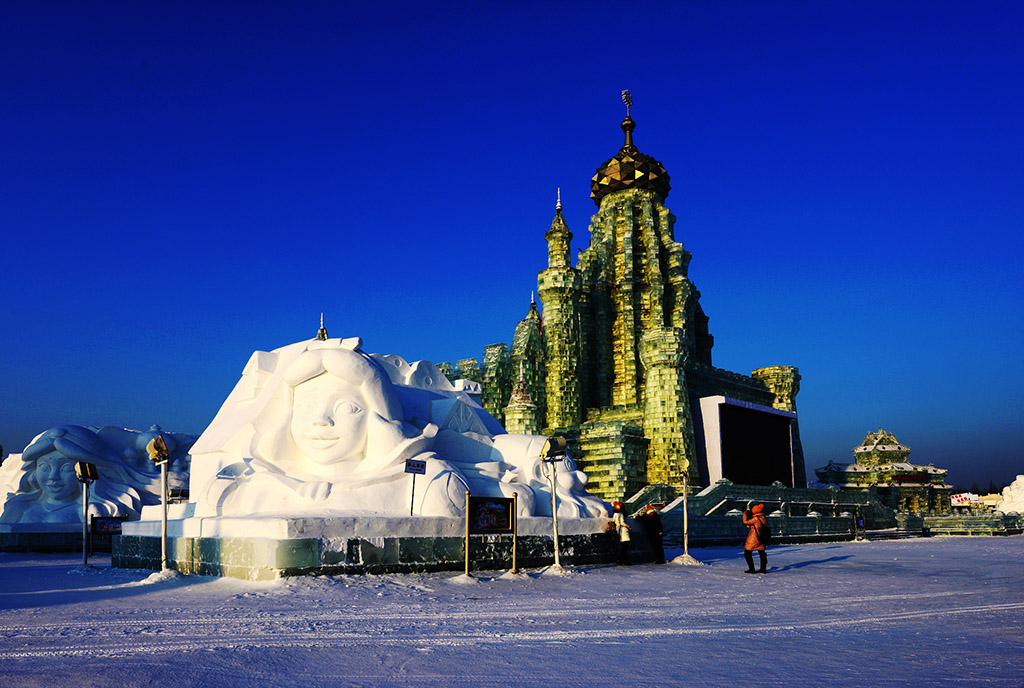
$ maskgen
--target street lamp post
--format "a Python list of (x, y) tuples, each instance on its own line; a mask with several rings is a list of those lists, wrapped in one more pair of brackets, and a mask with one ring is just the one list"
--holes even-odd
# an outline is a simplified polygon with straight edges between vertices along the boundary
[(547, 472), (551, 487), (552, 512), (553, 524), (554, 564), (555, 568), (561, 568), (558, 534), (556, 487), (556, 463), (564, 458), (566, 454), (566, 441), (564, 437), (557, 436), (547, 439), (541, 451), (541, 458)]
[(686, 565), (700, 565), (700, 562), (690, 555), (688, 545), (689, 535), (688, 482), (688, 476), (689, 460), (683, 459), (680, 463), (682, 472), (683, 512), (683, 537), (684, 553), (673, 560), (673, 562)]
[(170, 455), (162, 434), (159, 434), (147, 444), (147, 451), (151, 460), (161, 468), (161, 490), (162, 512), (161, 547), (161, 571), (167, 570), (168, 566), (167, 545), (168, 517), (168, 466)]
[(83, 556), (83, 566), (88, 565), (88, 517), (89, 485), (99, 477), (95, 465), (85, 462), (77, 462), (75, 466), (77, 479), (82, 483), (83, 491), (83, 523), (82, 534)]
[(689, 520), (688, 515), (688, 486), (686, 473), (684, 471), (683, 478), (683, 530), (684, 556), (689, 558), (688, 545), (688, 524)]

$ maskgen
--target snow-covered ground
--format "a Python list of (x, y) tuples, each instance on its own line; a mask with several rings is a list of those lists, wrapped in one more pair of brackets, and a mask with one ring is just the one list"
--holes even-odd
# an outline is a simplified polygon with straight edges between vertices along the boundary
[(0, 553), (0, 686), (82, 687), (87, 686), (468, 686), (1024, 686), (1024, 537), (933, 539), (772, 547), (769, 575), (747, 575), (736, 547), (691, 550), (706, 566), (651, 565), (584, 567), (564, 576), (533, 571), (515, 578), (501, 572), (480, 573), (470, 581), (453, 573), (295, 578), (266, 583), (199, 577), (166, 577), (149, 572), (109, 569), (109, 557), (95, 558), (96, 570), (82, 570), (80, 556)]

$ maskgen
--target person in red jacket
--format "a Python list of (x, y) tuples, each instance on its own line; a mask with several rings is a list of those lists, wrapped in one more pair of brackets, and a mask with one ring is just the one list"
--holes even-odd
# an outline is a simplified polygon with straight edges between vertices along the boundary
[[(767, 528), (767, 522), (763, 514), (764, 504), (758, 504), (743, 513), (743, 522), (749, 529), (748, 535), (744, 545), (744, 554), (748, 567), (745, 573), (766, 573), (767, 559), (764, 533)], [(758, 551), (761, 569), (755, 571), (752, 553), (753, 551)]]

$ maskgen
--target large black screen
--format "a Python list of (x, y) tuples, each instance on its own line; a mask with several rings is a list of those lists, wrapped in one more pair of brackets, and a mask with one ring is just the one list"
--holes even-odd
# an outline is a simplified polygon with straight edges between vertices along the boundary
[(758, 485), (769, 485), (776, 480), (789, 487), (793, 487), (790, 417), (723, 403), (719, 407), (721, 437), (723, 477), (737, 484)]

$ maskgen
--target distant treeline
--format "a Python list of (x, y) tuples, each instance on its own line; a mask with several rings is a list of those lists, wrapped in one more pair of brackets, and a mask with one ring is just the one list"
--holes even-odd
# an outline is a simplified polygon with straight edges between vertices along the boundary
[(1009, 482), (1001, 483), (996, 483), (990, 480), (986, 489), (977, 483), (971, 484), (969, 488), (961, 484), (955, 484), (953, 487), (955, 493), (969, 492), (977, 495), (994, 494), (1001, 494), (1004, 488), (1010, 484)]

